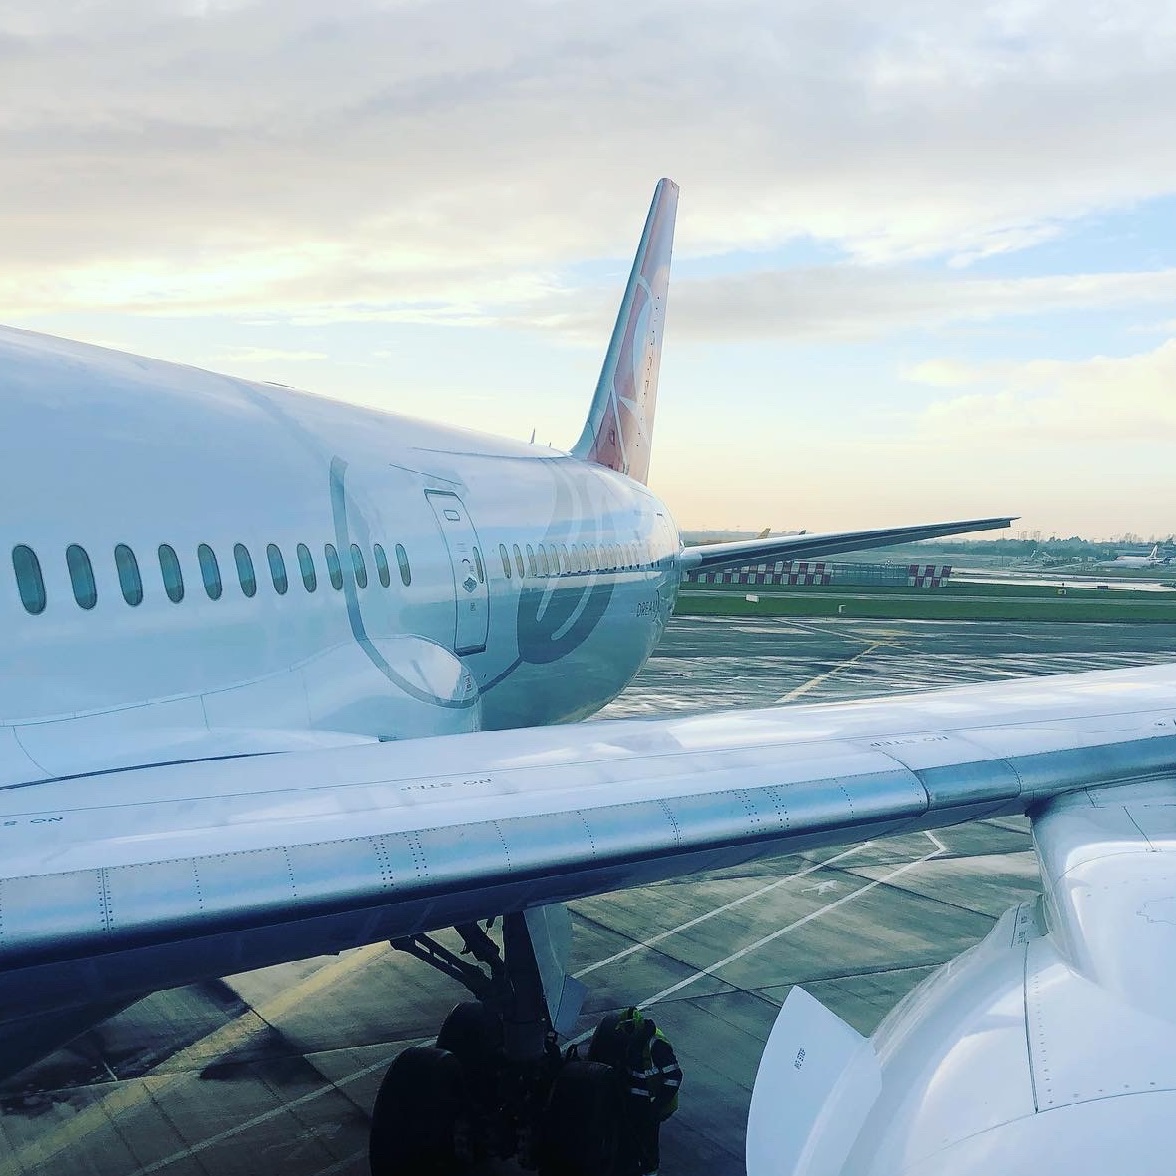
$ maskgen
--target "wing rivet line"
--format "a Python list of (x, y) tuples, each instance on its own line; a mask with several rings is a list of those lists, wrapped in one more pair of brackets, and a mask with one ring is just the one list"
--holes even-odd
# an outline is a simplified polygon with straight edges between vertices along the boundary
[(664, 800), (658, 800), (658, 804), (664, 812), (671, 825), (675, 842), (675, 848), (681, 848), (682, 844), (682, 839), (681, 830), (679, 825), (668, 802)]
[(513, 869), (510, 851), (508, 843), (502, 831), (501, 824), (496, 820), (491, 822), (503, 849), (507, 874), (513, 873)]
[(292, 894), (293, 898), (298, 899), (299, 893), (289, 847), (282, 847)]
[(588, 838), (592, 858), (595, 860), (598, 856), (595, 838), (592, 831), (592, 827), (585, 813), (581, 810), (576, 810), (576, 814), (583, 824)]
[(411, 856), (417, 877), (428, 874), (427, 863), (420, 835), (414, 832), (403, 835)]
[(201, 882), (199, 866), (199, 859), (192, 859), (191, 863), (193, 874), (195, 889), (199, 912), (203, 913), (205, 909), (204, 897)]
[(370, 839), (370, 844), (375, 854), (377, 862), (381, 872), (382, 883), (387, 890), (393, 890), (395, 886), (392, 872), (389, 851), (384, 837)]
[(100, 914), (103, 931), (110, 933), (113, 928), (113, 920), (111, 906), (110, 875), (109, 869), (103, 868), (98, 871), (99, 887)]

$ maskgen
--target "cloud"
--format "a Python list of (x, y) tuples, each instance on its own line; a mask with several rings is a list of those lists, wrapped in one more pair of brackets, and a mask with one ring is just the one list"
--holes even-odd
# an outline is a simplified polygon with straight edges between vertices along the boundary
[(327, 354), (320, 352), (253, 347), (236, 347), (223, 349), (219, 354), (225, 362), (235, 364), (267, 364), (275, 362), (301, 363), (322, 361), (328, 358)]
[(1176, 148), (1167, 113), (1176, 105), (1176, 13), (1163, 0), (1122, 0), (1113, 9), (1054, 0), (944, 5), (934, 0), (787, 2), (776, 0), (653, 0), (649, 3), (462, 0), (340, 0), (326, 9), (316, 0), (112, 0), (99, 4), (12, 0), (0, 14), (0, 153), (7, 165), (0, 197), (0, 240), (9, 286), (0, 300), (9, 315), (90, 304), (176, 308), (313, 307), (318, 315), (375, 302), (422, 316), (503, 301), (502, 289), (543, 282), (573, 259), (624, 255), (656, 175), (669, 172), (683, 184), (681, 248), (694, 254), (767, 248), (799, 237), (831, 242), (852, 258), (876, 265), (938, 255), (963, 262), (1048, 239), (1072, 218), (1176, 191)]
[(949, 365), (957, 374), (957, 384), (987, 385), (985, 390), (945, 399), (929, 406), (918, 421), (919, 432), (941, 444), (968, 437), (977, 446), (1003, 440), (1041, 446), (1063, 446), (1079, 442), (1106, 447), (1118, 443), (1165, 445), (1176, 444), (1176, 341), (1173, 337), (1152, 351), (1123, 357), (1099, 356), (1079, 361), (1037, 360), (1021, 364)]
[[(931, 329), (952, 323), (988, 321), (1007, 317), (1166, 303), (1176, 299), (1176, 269), (1117, 273), (1063, 274), (1029, 278), (983, 279), (966, 277), (952, 271), (940, 274), (908, 266), (868, 266), (846, 264), (744, 273), (704, 279), (682, 280), (672, 283), (667, 328), (673, 341), (728, 342), (769, 339), (784, 340), (860, 341), (914, 328)], [(616, 291), (570, 291), (533, 305), (512, 308), (497, 323), (558, 332), (576, 340), (599, 341), (615, 308)]]

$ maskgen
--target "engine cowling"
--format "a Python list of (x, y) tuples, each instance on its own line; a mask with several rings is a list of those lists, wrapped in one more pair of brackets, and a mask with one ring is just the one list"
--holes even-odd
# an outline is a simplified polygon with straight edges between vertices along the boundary
[(1176, 791), (1170, 781), (1086, 792), (1056, 800), (1033, 823), (1045, 891), (1042, 898), (1007, 911), (983, 942), (946, 965), (902, 1000), (867, 1042), (808, 997), (785, 1002), (757, 1077), (748, 1132), (748, 1176), (931, 1176), (988, 1176), (992, 1173), (1169, 1173), (1173, 1168), (1170, 1122), (1176, 1111), (1176, 843)]

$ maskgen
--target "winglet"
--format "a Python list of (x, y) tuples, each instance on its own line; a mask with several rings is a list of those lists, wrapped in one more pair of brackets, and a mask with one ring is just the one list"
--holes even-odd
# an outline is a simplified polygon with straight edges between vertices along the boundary
[(665, 177), (658, 182), (584, 429), (572, 453), (579, 459), (597, 463), (645, 483), (648, 473), (673, 236), (679, 188)]

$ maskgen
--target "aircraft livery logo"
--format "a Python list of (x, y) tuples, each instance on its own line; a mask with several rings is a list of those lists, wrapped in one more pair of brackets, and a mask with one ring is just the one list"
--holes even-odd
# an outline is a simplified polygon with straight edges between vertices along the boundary
[[(581, 577), (555, 578), (543, 584), (525, 584), (520, 593), (517, 621), (517, 636), (520, 661), (535, 664), (546, 664), (559, 660), (583, 644), (604, 616), (613, 593), (612, 577), (601, 578), (597, 573), (587, 573)], [(585, 486), (575, 484), (557, 462), (551, 462), (556, 492), (554, 518), (569, 528), (577, 519), (582, 527), (592, 526), (596, 515)], [(586, 531), (576, 534), (569, 532), (551, 537), (566, 542), (595, 542), (597, 535)]]

